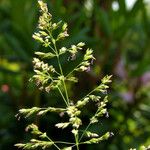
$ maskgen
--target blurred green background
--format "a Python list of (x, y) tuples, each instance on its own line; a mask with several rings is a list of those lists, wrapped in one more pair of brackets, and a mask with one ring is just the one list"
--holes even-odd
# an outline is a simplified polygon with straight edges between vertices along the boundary
[[(116, 150), (126, 150), (130, 148), (137, 148), (142, 145), (150, 145), (150, 58), (150, 0), (45, 0), (48, 4), (51, 13), (56, 21), (61, 19), (69, 24), (69, 31), (70, 37), (62, 43), (66, 46), (71, 44), (75, 44), (80, 41), (84, 42), (93, 49), (96, 60), (92, 68), (91, 72), (85, 73), (78, 75), (80, 82), (74, 86), (69, 85), (70, 92), (72, 97), (76, 97), (82, 90), (83, 94), (93, 87), (99, 82), (100, 78), (107, 74), (113, 74), (113, 81), (109, 93), (109, 104), (108, 108), (110, 113), (110, 118), (102, 118), (99, 125), (92, 127), (96, 131), (102, 133), (106, 131), (112, 131), (115, 135), (108, 140), (97, 145), (93, 145), (83, 148), (87, 150), (97, 149)], [(14, 144), (19, 142), (28, 140), (29, 136), (24, 130), (27, 124), (34, 121), (40, 125), (42, 130), (48, 130), (48, 134), (53, 137), (57, 137), (57, 131), (51, 126), (59, 120), (59, 116), (52, 115), (50, 114), (43, 118), (34, 117), (30, 119), (26, 119), (22, 118), (18, 121), (15, 116), (20, 108), (25, 108), (35, 106), (46, 106), (50, 105), (55, 106), (59, 101), (59, 96), (54, 92), (49, 94), (39, 91), (33, 83), (29, 82), (29, 78), (33, 76), (32, 59), (35, 51), (42, 47), (32, 39), (32, 35), (36, 28), (39, 14), (36, 0), (0, 0), (0, 150), (10, 150), (15, 149)], [(85, 109), (85, 120), (93, 112), (92, 108)], [(62, 135), (63, 138), (68, 138), (66, 135)], [(65, 67), (66, 71), (70, 68)]]

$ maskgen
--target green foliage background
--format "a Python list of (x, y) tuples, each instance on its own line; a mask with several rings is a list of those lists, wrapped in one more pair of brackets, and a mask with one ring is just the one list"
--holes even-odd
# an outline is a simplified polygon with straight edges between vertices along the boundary
[[(82, 41), (94, 50), (96, 60), (91, 72), (79, 75), (80, 83), (74, 86), (70, 85), (71, 96), (76, 97), (80, 96), (81, 92), (85, 93), (96, 84), (97, 84), (100, 78), (107, 74), (113, 74), (113, 82), (109, 93), (110, 97), (109, 107), (110, 116), (108, 119), (104, 118), (99, 125), (95, 126), (93, 129), (102, 133), (109, 130), (114, 132), (114, 136), (108, 140), (98, 145), (90, 146), (86, 147), (87, 150), (96, 149), (120, 150), (125, 150), (133, 147), (137, 148), (142, 145), (150, 145), (150, 97), (149, 91), (150, 89), (150, 13), (150, 4), (144, 2), (144, 0), (136, 0), (132, 8), (128, 8), (124, 0), (120, 0), (116, 1), (110, 0), (47, 0), (50, 11), (56, 21), (61, 19), (69, 24), (69, 31), (70, 37), (63, 43), (65, 46)], [(37, 20), (39, 15), (36, 0), (1, 0), (0, 3), (0, 119), (0, 149), (4, 150), (6, 149), (10, 150), (15, 149), (13, 145), (19, 141), (26, 141), (30, 136), (24, 132), (25, 125), (32, 120), (26, 120), (22, 118), (18, 122), (15, 116), (19, 108), (36, 106), (55, 105), (59, 102), (59, 96), (52, 92), (51, 94), (40, 92), (34, 84), (28, 81), (33, 74), (32, 59), (34, 55), (34, 51), (42, 48), (32, 38), (32, 33), (36, 30)], [(50, 135), (59, 137), (54, 128), (50, 128), (50, 124), (55, 122), (60, 117), (56, 116), (47, 115), (44, 119), (40, 118), (31, 118), (38, 124), (40, 124), (42, 130), (48, 130)], [(85, 121), (93, 110), (92, 106), (85, 109)], [(112, 9), (112, 4), (119, 3), (119, 10)], [(64, 59), (64, 68), (66, 68), (66, 73), (72, 66), (67, 67)]]

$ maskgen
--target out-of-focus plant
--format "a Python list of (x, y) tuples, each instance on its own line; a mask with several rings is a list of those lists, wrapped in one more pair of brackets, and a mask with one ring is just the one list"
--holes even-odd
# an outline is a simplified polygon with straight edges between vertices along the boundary
[[(35, 25), (36, 14), (37, 15), (36, 7), (33, 7), (35, 2), (31, 0), (21, 1), (17, 0), (13, 1), (9, 0), (1, 0), (0, 3), (0, 117), (2, 118), (0, 124), (0, 149), (15, 149), (13, 145), (21, 138), (24, 138), (24, 134), (16, 131), (22, 130), (23, 126), (21, 125), (25, 124), (25, 121), (20, 122), (16, 122), (16, 118), (13, 117), (17, 110), (22, 106), (29, 104), (28, 101), (29, 97), (32, 97), (32, 104), (30, 101), (30, 105), (37, 103), (38, 92), (30, 86), (32, 85), (28, 84), (28, 78), (31, 76), (32, 70), (30, 63), (31, 63), (31, 57), (33, 54), (33, 49), (39, 45), (33, 44), (31, 36)], [(34, 97), (31, 95), (37, 95)], [(29, 13), (31, 15), (26, 15)]]
[[(146, 146), (143, 146), (139, 147), (139, 150), (149, 150), (150, 148), (150, 146), (144, 147)], [(132, 148), (129, 150), (138, 150), (136, 148)]]
[[(106, 142), (102, 147), (100, 144), (99, 148), (104, 149), (128, 149), (131, 147), (138, 147), (143, 144), (148, 146), (150, 142), (150, 131), (148, 128), (150, 122), (149, 111), (150, 102), (149, 101), (150, 97), (148, 92), (150, 80), (149, 81), (150, 62), (149, 43), (150, 30), (148, 26), (150, 25), (150, 17), (148, 9), (150, 5), (143, 0), (137, 0), (133, 3), (132, 7), (128, 7), (128, 3), (124, 0), (114, 1), (99, 1), (87, 0), (86, 2), (93, 4), (92, 11), (91, 9), (92, 16), (85, 16), (88, 18), (85, 24), (90, 28), (89, 34), (94, 38), (95, 45), (91, 43), (91, 45), (96, 51), (97, 55), (96, 63), (95, 74), (90, 74), (90, 81), (95, 82), (98, 80), (96, 73), (99, 72), (102, 74), (113, 72), (115, 79), (112, 85), (113, 91), (111, 97), (113, 109), (110, 110), (111, 118), (111, 126), (116, 134), (117, 134), (114, 139), (110, 140), (109, 144)], [(89, 11), (86, 8), (85, 11)], [(113, 7), (115, 4), (115, 8)]]
[[(139, 145), (150, 145), (150, 128), (149, 130), (150, 118), (149, 114), (150, 106), (150, 96), (149, 92), (150, 88), (149, 82), (150, 62), (150, 54), (149, 50), (150, 44), (150, 27), (150, 6), (148, 0), (135, 0), (131, 8), (128, 6), (125, 0), (100, 0), (102, 1), (86, 0), (82, 1), (78, 0), (50, 0), (52, 1), (46, 0), (53, 15), (53, 20), (58, 20), (57, 16), (69, 24), (68, 28), (70, 35), (70, 37), (63, 41), (61, 46), (61, 40), (59, 46), (69, 47), (70, 43), (77, 43), (80, 41), (85, 41), (90, 48), (94, 49), (96, 60), (91, 72), (79, 74), (79, 82), (74, 86), (71, 92), (71, 85), (68, 85), (68, 89), (72, 97), (78, 98), (77, 93), (82, 95), (87, 93), (87, 90), (99, 82), (99, 75), (103, 76), (106, 74), (113, 73), (114, 77), (111, 94), (111, 103), (110, 114), (110, 120), (102, 119), (101, 123), (92, 127), (95, 131), (99, 130), (99, 125), (103, 131), (113, 130), (115, 134), (115, 138), (111, 138), (103, 143), (89, 146), (83, 149), (89, 150), (93, 149), (124, 150), (134, 147), (138, 149)], [(61, 98), (53, 91), (49, 94), (43, 92), (39, 93), (36, 88), (32, 88), (27, 85), (29, 76), (32, 76), (31, 60), (34, 49), (40, 49), (39, 45), (31, 40), (31, 36), (35, 25), (37, 16), (36, 5), (36, 1), (32, 0), (26, 0), (22, 1), (18, 0), (1, 0), (0, 3), (0, 85), (1, 88), (0, 93), (0, 117), (2, 118), (0, 124), (0, 149), (13, 149), (13, 144), (20, 139), (26, 139), (27, 137), (25, 133), (21, 132), (25, 125), (24, 119), (18, 122), (12, 117), (18, 108), (25, 106), (54, 105), (58, 104), (56, 100)], [(41, 128), (45, 124), (46, 120), (50, 120), (54, 123), (57, 119), (57, 117), (53, 115), (48, 115), (41, 121)], [(72, 68), (71, 64), (75, 61), (66, 65), (63, 56), (61, 62), (66, 73)], [(90, 116), (92, 111), (94, 111), (93, 107), (87, 105), (87, 109), (83, 112), (87, 113), (84, 119)], [(47, 128), (52, 137), (56, 136), (54, 128), (49, 128), (47, 123)], [(54, 59), (50, 62), (55, 64)], [(80, 93), (80, 89), (82, 89), (82, 93)], [(64, 135), (64, 139), (68, 136)], [(85, 77), (88, 82), (85, 82)], [(111, 123), (111, 126), (107, 126)]]
[[(63, 100), (64, 104), (63, 106), (57, 105), (59, 107), (43, 107), (45, 108), (36, 107), (24, 109), (20, 109), (18, 115), (22, 115), (28, 117), (34, 114), (40, 115), (44, 115), (49, 112), (54, 113), (62, 114), (64, 118), (65, 122), (61, 122), (54, 125), (58, 128), (64, 129), (68, 127), (73, 135), (75, 141), (55, 141), (48, 136), (46, 132), (41, 132), (37, 125), (33, 124), (29, 125), (26, 130), (31, 132), (35, 137), (28, 142), (24, 144), (21, 143), (14, 145), (20, 148), (27, 149), (36, 149), (40, 147), (44, 149), (54, 146), (56, 149), (71, 150), (74, 146), (78, 150), (80, 145), (85, 144), (95, 144), (107, 139), (114, 134), (110, 132), (106, 132), (105, 134), (101, 135), (90, 130), (90, 128), (93, 124), (98, 123), (99, 118), (103, 116), (108, 116), (106, 105), (108, 101), (107, 97), (107, 90), (109, 87), (107, 84), (111, 82), (111, 76), (106, 76), (102, 79), (100, 84), (82, 98), (78, 100), (74, 100), (70, 99), (67, 87), (67, 82), (78, 82), (78, 79), (74, 75), (75, 72), (79, 72), (90, 71), (90, 66), (95, 59), (93, 55), (93, 50), (88, 48), (87, 48), (82, 58), (78, 56), (79, 51), (83, 51), (85, 45), (83, 42), (79, 42), (77, 45), (73, 45), (69, 48), (63, 47), (60, 48), (58, 44), (59, 42), (69, 36), (67, 32), (67, 23), (62, 23), (62, 21), (55, 23), (52, 22), (52, 15), (48, 11), (47, 5), (41, 0), (37, 1), (39, 2), (41, 16), (39, 17), (38, 32), (33, 33), (33, 38), (47, 48), (47, 52), (39, 51), (34, 53), (39, 57), (33, 58), (34, 70), (35, 74), (31, 80), (35, 81), (40, 90), (43, 90), (49, 93), (52, 90), (58, 90)], [(86, 128), (84, 129), (81, 128), (83, 123), (82, 116), (84, 110), (89, 103), (94, 104), (94, 102), (97, 106), (95, 113), (89, 118), (89, 122)], [(72, 70), (65, 74), (61, 62), (61, 57), (66, 57), (63, 55), (68, 55), (69, 57), (67, 61), (70, 63), (76, 61), (75, 65)], [(56, 59), (57, 62), (56, 66), (52, 65), (49, 65), (48, 60), (51, 59)]]

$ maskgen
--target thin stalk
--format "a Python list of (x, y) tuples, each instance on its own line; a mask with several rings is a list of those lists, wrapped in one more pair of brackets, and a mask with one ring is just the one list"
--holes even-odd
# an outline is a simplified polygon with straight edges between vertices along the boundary
[[(66, 95), (66, 97), (69, 105), (69, 100), (68, 93), (64, 79), (63, 78), (63, 83)], [(61, 75), (64, 76), (62, 69), (61, 63), (60, 62), (59, 55), (57, 55), (59, 67), (61, 72)]]
[(55, 69), (55, 73), (58, 75), (62, 75), (59, 73), (58, 73)]
[(80, 142), (88, 129), (90, 127), (91, 123), (90, 122), (82, 134), (79, 140), (79, 142)]
[(60, 88), (58, 87), (57, 87), (64, 101), (67, 106), (68, 106), (68, 103), (65, 98)]
[[(83, 132), (79, 140), (79, 143), (81, 141), (86, 132), (89, 128), (92, 123), (90, 122), (87, 126), (85, 130)], [(94, 115), (94, 116), (98, 113), (98, 109)]]
[(72, 145), (76, 143), (73, 143), (61, 141), (55, 141), (55, 143), (61, 144), (65, 144)]
[[(58, 86), (57, 88), (64, 101), (67, 106), (68, 106), (68, 104), (60, 88)], [(49, 75), (49, 76), (53, 83), (53, 81), (54, 81), (52, 77)], [(49, 74), (49, 73), (48, 72), (48, 74)]]
[[(43, 106), (43, 108), (39, 108), (40, 110), (38, 111), (44, 110), (46, 110), (51, 107), (44, 108)], [(55, 108), (58, 109), (64, 109), (64, 111), (67, 109), (61, 108)]]
[(47, 135), (46, 137), (49, 141), (53, 142), (53, 144), (58, 150), (62, 150), (55, 144), (55, 142), (51, 140)]
[[(80, 142), (82, 143), (78, 143), (78, 145), (82, 145), (87, 143), (84, 142)], [(70, 147), (72, 148), (76, 146), (77, 145), (75, 144)]]
[(79, 134), (75, 135), (75, 140), (76, 144), (75, 144), (77, 148), (77, 150), (79, 150), (79, 139), (78, 135)]
[[(49, 45), (50, 47), (53, 51), (56, 54), (57, 60), (58, 61), (58, 65), (59, 65), (60, 71), (62, 76), (65, 76), (63, 75), (62, 66), (61, 66), (60, 60), (59, 60), (59, 53), (58, 53), (57, 47), (56, 47), (56, 43), (52, 41), (53, 44), (54, 45), (54, 48)], [(66, 99), (64, 97), (59, 87), (58, 89), (64, 100), (64, 101), (66, 103), (67, 106), (69, 105), (69, 98), (68, 98), (68, 92), (67, 92), (66, 84), (65, 83), (63, 78), (63, 85), (64, 85), (65, 93), (66, 94)], [(54, 39), (51, 32), (47, 30), (51, 38)], [(66, 99), (68, 99), (66, 100)]]
[[(55, 70), (55, 73), (58, 75), (62, 75), (60, 73)], [(51, 76), (50, 78), (54, 79), (58, 79)], [(51, 75), (47, 72), (49, 71), (45, 72), (50, 76)]]
[[(55, 49), (58, 62), (58, 63), (60, 70), (62, 76), (64, 76), (62, 68), (60, 61), (59, 54), (55, 43), (54, 42), (54, 47)], [(63, 83), (66, 96), (66, 98), (69, 105), (69, 100), (68, 93), (64, 79), (63, 78)]]
[[(56, 54), (56, 52), (54, 48), (49, 44), (49, 46), (54, 53)], [(49, 34), (52, 39), (53, 39), (53, 37), (50, 31), (46, 29), (46, 30)]]
[(56, 53), (53, 47), (49, 45), (49, 46), (54, 53), (56, 54)]
[(97, 87), (91, 91), (85, 96), (78, 101), (80, 101), (91, 94), (92, 93), (97, 89)]
[(67, 77), (74, 72), (77, 67), (81, 65), (81, 63), (79, 64), (70, 72), (65, 76)]

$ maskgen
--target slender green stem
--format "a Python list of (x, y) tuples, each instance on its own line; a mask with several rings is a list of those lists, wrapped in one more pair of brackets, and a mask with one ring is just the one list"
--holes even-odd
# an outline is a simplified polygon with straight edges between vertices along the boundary
[(84, 99), (86, 97), (93, 93), (97, 88), (97, 87), (91, 91), (87, 94), (85, 95), (87, 96), (85, 96), (78, 101), (80, 101)]
[(77, 150), (79, 150), (79, 139), (78, 135), (79, 134), (75, 135), (75, 139)]
[(46, 137), (49, 141), (53, 142), (53, 144), (58, 150), (62, 150), (55, 144), (56, 143), (47, 136)]
[[(49, 71), (45, 72), (53, 79), (58, 79), (56, 78), (55, 78), (51, 76), (50, 75), (48, 72)], [(62, 75), (60, 73), (55, 70), (55, 73), (58, 75)]]
[[(78, 146), (84, 144), (88, 144), (84, 142), (80, 142), (79, 144), (78, 142)], [(70, 147), (72, 148), (76, 146), (77, 145), (75, 144)]]
[[(62, 67), (60, 62), (59, 55), (56, 45), (55, 41), (53, 41), (52, 42), (54, 46), (54, 48), (50, 46), (50, 47), (56, 55), (58, 63), (60, 70), (62, 76), (65, 76), (63, 74)], [(63, 78), (63, 83), (65, 91), (66, 96), (66, 100), (62, 93), (59, 87), (58, 89), (63, 98), (65, 103), (66, 103), (67, 107), (69, 104), (69, 99), (67, 90), (66, 85), (64, 80)], [(52, 40), (53, 39), (54, 40), (54, 39), (51, 32), (47, 30)], [(59, 72), (58, 74), (60, 75)]]
[(90, 122), (84, 131), (79, 139), (79, 143), (80, 142), (88, 129), (90, 127), (91, 123)]
[(56, 52), (53, 47), (49, 45), (49, 46), (54, 53), (56, 54)]
[[(86, 132), (89, 128), (92, 123), (90, 122), (87, 126), (85, 130), (83, 132), (79, 140), (79, 143), (81, 141)], [(98, 113), (98, 109), (94, 115), (94, 116)]]
[(61, 74), (55, 70), (55, 73), (60, 76)]
[(69, 100), (68, 93), (64, 79), (63, 78), (63, 82), (65, 90), (66, 96), (68, 103), (69, 105)]
[(73, 143), (61, 141), (55, 141), (55, 143), (61, 144), (65, 144), (72, 145), (76, 143)]
[[(51, 107), (45, 107), (47, 108), (42, 107), (44, 108), (39, 108), (40, 110), (38, 111), (44, 110), (46, 110)], [(58, 109), (64, 109), (64, 111), (67, 109), (61, 108), (55, 108)]]
[[(57, 88), (64, 101), (67, 106), (68, 106), (68, 104), (60, 88), (58, 86)], [(49, 75), (49, 77), (52, 81), (53, 82), (54, 81), (52, 77)]]
[[(68, 93), (64, 79), (63, 78), (63, 83), (66, 95), (66, 97), (69, 104), (69, 100)], [(61, 75), (64, 76), (62, 69), (61, 63), (60, 62), (59, 55), (57, 55), (59, 67), (61, 72)]]
[(68, 106), (68, 103), (65, 98), (60, 88), (58, 87), (57, 87), (64, 101), (67, 106)]
[[(46, 29), (46, 31), (50, 34), (48, 35), (52, 38), (50, 39), (53, 39), (53, 37), (50, 31)], [(49, 46), (54, 53), (56, 54), (56, 52), (54, 48), (49, 44)]]
[[(60, 61), (59, 54), (55, 43), (54, 42), (54, 47), (55, 49), (58, 62), (58, 63), (60, 70), (62, 76), (64, 76), (62, 68)], [(63, 83), (66, 96), (66, 98), (69, 105), (69, 100), (68, 93), (64, 79), (63, 78)]]
[(79, 67), (81, 63), (79, 64), (70, 72), (65, 76), (67, 77), (75, 71), (75, 69)]

